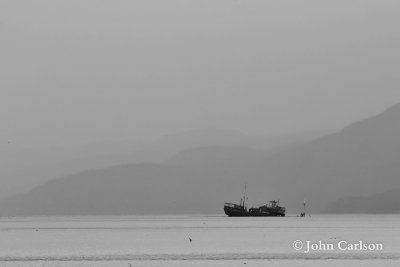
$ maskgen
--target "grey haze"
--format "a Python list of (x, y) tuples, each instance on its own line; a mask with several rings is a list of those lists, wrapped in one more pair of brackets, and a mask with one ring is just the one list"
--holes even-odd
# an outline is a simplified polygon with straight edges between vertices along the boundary
[(400, 100), (399, 81), (400, 6), (399, 1), (224, 1), (152, 1), (108, 1), (88, 0), (54, 1), (50, 0), (22, 1), (2, 0), (0, 4), (0, 93), (1, 145), (11, 141), (14, 145), (31, 146), (71, 146), (107, 140), (157, 138), (165, 134), (200, 128), (220, 128), (237, 130), (252, 134), (288, 133), (341, 128), (352, 122), (375, 114)]
[[(174, 212), (184, 211), (186, 206), (197, 205), (197, 212), (216, 212), (220, 201), (229, 200), (240, 193), (245, 179), (253, 182), (255, 200), (264, 201), (266, 196), (286, 198), (289, 207), (295, 209), (298, 198), (309, 197), (320, 211), (341, 196), (343, 202), (349, 195), (378, 197), (395, 185), (400, 173), (397, 167), (398, 106), (393, 106), (400, 101), (400, 57), (399, 48), (400, 3), (396, 1), (214, 1), (121, 1), (76, 1), (18, 1), (0, 0), (0, 182), (0, 198), (20, 194), (0, 204), (10, 214), (67, 214), (144, 212), (149, 206), (125, 207), (121, 201), (142, 199), (139, 191), (132, 199), (124, 197), (136, 191), (128, 186), (153, 188), (165, 185), (165, 191), (153, 191), (157, 196), (147, 203), (165, 200), (165, 209)], [(61, 196), (61, 191), (81, 203), (82, 211), (67, 205), (69, 199), (61, 199), (58, 207), (51, 194)], [(78, 190), (86, 180), (95, 191), (85, 196)], [(205, 189), (201, 194), (189, 193), (196, 187)], [(114, 175), (119, 182), (113, 187), (109, 180)], [(107, 197), (114, 194), (123, 198), (112, 199)], [(170, 199), (177, 189), (182, 193)], [(140, 184), (146, 176), (149, 182)], [(274, 186), (265, 191), (261, 188)]]

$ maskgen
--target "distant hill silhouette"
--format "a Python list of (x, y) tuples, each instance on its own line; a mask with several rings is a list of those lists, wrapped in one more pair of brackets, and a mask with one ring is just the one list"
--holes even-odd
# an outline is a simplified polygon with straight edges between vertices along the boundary
[(157, 163), (165, 161), (174, 155), (184, 150), (205, 147), (224, 147), (228, 150), (238, 148), (245, 150), (259, 149), (269, 153), (277, 149), (289, 147), (322, 136), (323, 132), (298, 133), (273, 136), (257, 136), (247, 135), (237, 131), (220, 129), (199, 129), (167, 135), (155, 140), (135, 140), (98, 142), (77, 147), (65, 148), (60, 147), (52, 148), (29, 148), (19, 147), (14, 144), (0, 148), (0, 180), (1, 184), (0, 191), (0, 199), (18, 193), (23, 193), (46, 181), (90, 169), (104, 168), (119, 164), (148, 162)]
[(113, 214), (199, 213), (222, 213), (223, 201), (238, 201), (246, 181), (248, 186), (250, 202), (257, 204), (275, 198), (281, 198), (281, 204), (287, 206), (289, 214), (300, 212), (302, 200), (306, 198), (310, 212), (323, 212), (335, 200), (351, 196), (379, 194), (394, 188), (400, 188), (400, 103), (375, 116), (349, 125), (341, 131), (272, 155), (247, 155), (230, 157), (214, 162), (204, 164), (204, 156), (199, 157), (199, 165), (191, 159), (189, 164), (184, 162), (184, 157), (177, 157), (182, 164), (129, 164), (83, 172), (45, 183), (26, 194), (1, 202), (0, 213), (10, 215), (68, 215)]
[(268, 161), (269, 170), (268, 174), (280, 180), (285, 184), (290, 184), (307, 197), (311, 205), (318, 211), (323, 210), (328, 203), (341, 197), (381, 193), (394, 188), (400, 187), (400, 167), (399, 163), (400, 155), (400, 103), (389, 108), (379, 115), (368, 118), (352, 124), (346, 127), (340, 132), (322, 137), (303, 146), (277, 155)]

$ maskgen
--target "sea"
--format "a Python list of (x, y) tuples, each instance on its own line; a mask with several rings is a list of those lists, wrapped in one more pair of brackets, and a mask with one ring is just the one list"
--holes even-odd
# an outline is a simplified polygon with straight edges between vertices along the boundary
[(315, 215), (304, 217), (291, 216), (281, 217), (260, 217), (232, 218), (221, 215), (130, 216), (47, 217), (0, 217), (0, 266), (11, 267), (35, 266), (39, 267), (78, 266), (113, 266), (117, 267), (144, 266), (400, 266), (400, 215), (369, 215), (361, 214), (339, 215)]

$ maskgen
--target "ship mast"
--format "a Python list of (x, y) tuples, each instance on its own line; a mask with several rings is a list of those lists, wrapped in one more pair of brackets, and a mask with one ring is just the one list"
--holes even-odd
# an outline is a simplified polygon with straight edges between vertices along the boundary
[(246, 189), (247, 185), (246, 187), (246, 181), (245, 184), (244, 190), (243, 205), (246, 210), (247, 208), (247, 204), (246, 199), (247, 199), (246, 195), (246, 191), (247, 187)]

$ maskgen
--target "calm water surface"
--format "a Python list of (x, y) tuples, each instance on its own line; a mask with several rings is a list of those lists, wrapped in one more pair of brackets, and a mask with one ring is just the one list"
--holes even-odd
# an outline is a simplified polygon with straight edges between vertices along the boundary
[[(0, 218), (0, 266), (144, 266), (244, 266), (322, 266), (400, 266), (400, 215), (317, 215), (305, 218), (290, 217), (278, 218), (230, 218), (223, 216), (140, 216), (118, 217), (56, 217)], [(372, 246), (382, 245), (382, 249), (376, 249)], [(292, 245), (296, 242), (297, 251)], [(364, 244), (368, 249), (361, 249)]]

